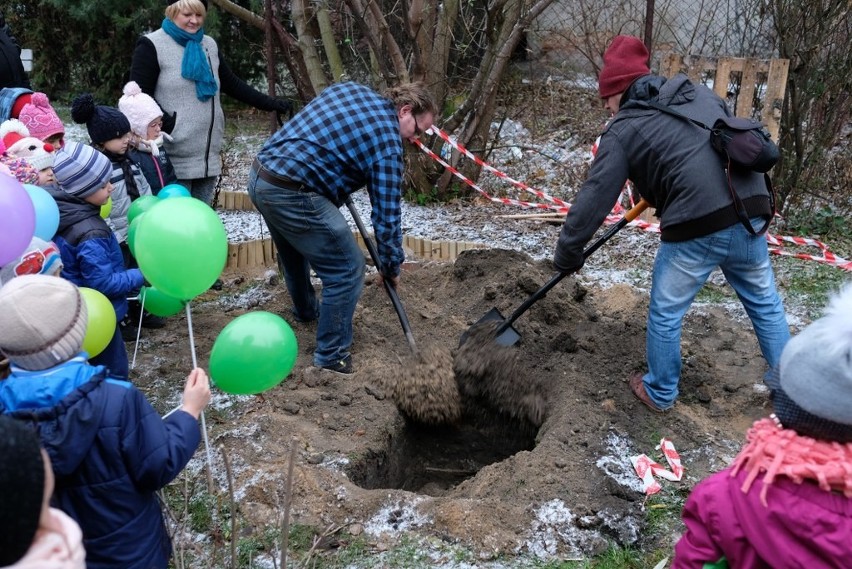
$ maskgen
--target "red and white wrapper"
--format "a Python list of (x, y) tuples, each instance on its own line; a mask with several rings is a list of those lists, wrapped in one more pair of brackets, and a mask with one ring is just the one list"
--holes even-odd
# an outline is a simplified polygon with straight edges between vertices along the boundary
[(655, 476), (661, 478), (671, 481), (681, 481), (683, 474), (683, 469), (679, 455), (675, 449), (673, 443), (666, 438), (662, 438), (656, 449), (662, 450), (670, 469), (666, 469), (643, 453), (629, 458), (638, 476), (642, 479), (644, 492), (649, 495), (659, 492), (661, 488), (660, 484), (656, 481)]

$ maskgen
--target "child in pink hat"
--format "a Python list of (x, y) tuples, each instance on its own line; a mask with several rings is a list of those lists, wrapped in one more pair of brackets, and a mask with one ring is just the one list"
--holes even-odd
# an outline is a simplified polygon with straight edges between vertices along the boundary
[(32, 93), (30, 102), (24, 105), (21, 110), (18, 118), (27, 128), (32, 136), (52, 145), (56, 149), (63, 147), (65, 130), (62, 122), (52, 107), (46, 94), (39, 92)]

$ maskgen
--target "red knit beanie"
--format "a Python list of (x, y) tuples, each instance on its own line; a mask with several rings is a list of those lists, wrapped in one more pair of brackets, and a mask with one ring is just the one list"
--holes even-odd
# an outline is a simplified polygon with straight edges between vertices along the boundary
[(24, 106), (32, 102), (32, 92), (28, 92), (23, 94), (18, 97), (13, 104), (11, 111), (11, 116), (8, 118), (19, 118), (20, 113)]
[(648, 67), (649, 53), (643, 42), (636, 37), (619, 35), (615, 37), (603, 56), (604, 64), (599, 76), (599, 93), (601, 98), (605, 99), (627, 90), (634, 81), (639, 77), (650, 74), (650, 68)]

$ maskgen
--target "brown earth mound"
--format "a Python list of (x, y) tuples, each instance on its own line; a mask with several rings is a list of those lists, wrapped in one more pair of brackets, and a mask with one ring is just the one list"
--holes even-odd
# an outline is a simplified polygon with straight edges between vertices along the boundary
[[(684, 329), (684, 368), (680, 399), (670, 413), (657, 416), (634, 399), (625, 381), (631, 370), (644, 366), (644, 324), (648, 296), (622, 284), (603, 290), (586, 289), (569, 276), (514, 324), (522, 338), (501, 368), (501, 381), (466, 384), (460, 419), (449, 426), (423, 425), (399, 413), (384, 379), (412, 356), (390, 302), (380, 286), (367, 285), (355, 314), (354, 375), (346, 376), (310, 368), (316, 324), (291, 323), (300, 345), (297, 367), (284, 383), (258, 397), (217, 396), (207, 414), (217, 485), (226, 487), (220, 447), (226, 450), (233, 468), (240, 511), (251, 528), (274, 524), (280, 515), (290, 449), (296, 447), (291, 523), (364, 529), (374, 542), (390, 541), (401, 531), (414, 531), (471, 547), (486, 557), (529, 553), (544, 557), (597, 553), (611, 540), (627, 546), (641, 541), (644, 496), (630, 467), (629, 455), (643, 453), (659, 457), (654, 448), (663, 436), (672, 439), (688, 471), (683, 483), (664, 482), (664, 492), (681, 492), (731, 458), (750, 422), (767, 412), (766, 396), (757, 388), (765, 368), (751, 330), (719, 309), (693, 308)], [(507, 315), (553, 275), (550, 265), (503, 249), (465, 251), (455, 263), (427, 264), (404, 271), (399, 292), (418, 343), (458, 356), (459, 336), (494, 306)], [(267, 310), (289, 318), (290, 301), (283, 285), (237, 275), (226, 275), (224, 291), (208, 293), (193, 304), (193, 323), (199, 363), (205, 366), (214, 339), (228, 321), (248, 310)], [(159, 399), (163, 413), (175, 405), (191, 360), (184, 316), (174, 316), (163, 330), (145, 330), (132, 376), (143, 389)], [(204, 465), (203, 450), (192, 463), (196, 471)]]

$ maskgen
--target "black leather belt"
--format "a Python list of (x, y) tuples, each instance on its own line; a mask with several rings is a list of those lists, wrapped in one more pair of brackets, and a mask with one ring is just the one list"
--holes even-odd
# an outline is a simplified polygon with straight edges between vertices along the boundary
[(312, 191), (302, 183), (279, 176), (265, 169), (255, 157), (252, 166), (258, 174), (258, 178), (270, 184), (279, 188), (302, 192), (307, 192)]

